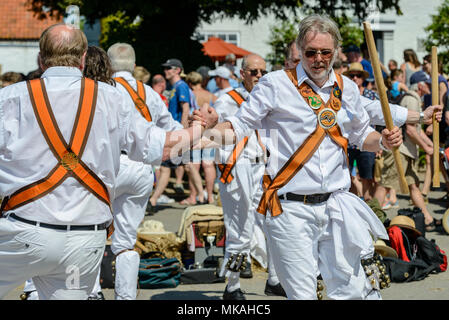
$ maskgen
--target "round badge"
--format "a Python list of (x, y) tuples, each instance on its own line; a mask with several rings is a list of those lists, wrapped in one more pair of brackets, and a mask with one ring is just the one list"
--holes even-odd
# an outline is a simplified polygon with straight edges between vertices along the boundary
[(342, 94), (340, 89), (341, 88), (338, 87), (334, 88), (333, 93), (335, 97), (340, 99), (341, 98), (341, 94)]
[(322, 105), (322, 103), (320, 98), (316, 96), (309, 96), (308, 99), (309, 104), (314, 110), (319, 109)]
[(336, 112), (330, 108), (326, 108), (319, 112), (318, 116), (318, 120), (321, 127), (326, 130), (332, 128), (336, 123)]
[(339, 111), (341, 108), (341, 101), (338, 99), (332, 99), (331, 104), (332, 109), (336, 111)]
[(77, 157), (75, 153), (71, 152), (66, 152), (62, 157), (60, 163), (65, 169), (69, 171), (73, 171), (77, 166), (79, 162), (79, 158)]

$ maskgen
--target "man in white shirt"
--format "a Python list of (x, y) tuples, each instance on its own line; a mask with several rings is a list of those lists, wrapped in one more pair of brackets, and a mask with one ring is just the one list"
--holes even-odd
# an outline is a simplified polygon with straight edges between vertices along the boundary
[[(138, 272), (140, 257), (134, 249), (137, 237), (137, 229), (144, 218), (149, 198), (153, 189), (154, 178), (152, 166), (147, 164), (130, 160), (126, 154), (122, 154), (120, 158), (120, 169), (116, 179), (115, 192), (116, 197), (113, 202), (114, 226), (115, 230), (111, 237), (112, 242), (111, 247), (112, 252), (116, 255), (115, 296), (116, 300), (132, 300), (136, 298)], [(135, 105), (129, 90), (139, 93), (136, 80), (132, 74), (136, 61), (134, 49), (131, 45), (124, 43), (115, 43), (108, 50), (108, 55), (111, 61), (111, 65), (114, 72), (113, 77), (117, 82), (116, 86), (129, 104)], [(182, 129), (182, 125), (173, 119), (163, 101), (153, 89), (145, 84), (141, 84), (144, 89), (141, 98), (145, 103), (144, 108), (148, 108), (151, 122), (167, 131), (172, 131)], [(136, 106), (133, 111), (138, 112)]]
[(143, 119), (113, 86), (82, 78), (82, 73), (87, 46), (87, 39), (81, 30), (62, 24), (57, 24), (46, 29), (41, 35), (39, 61), (44, 73), (41, 79), (14, 84), (0, 91), (0, 193), (3, 198), (0, 225), (0, 297), (32, 277), (40, 299), (86, 299), (92, 290), (102, 258), (106, 239), (106, 229), (112, 222), (111, 201), (115, 198), (114, 191), (120, 163), (120, 154), (123, 149), (130, 159), (150, 164), (169, 158), (172, 147), (187, 147), (198, 139), (202, 132), (198, 123), (183, 131), (185, 139), (179, 137), (179, 132), (168, 133)]
[[(258, 241), (253, 239), (256, 232), (260, 230), (262, 243), (255, 243), (265, 255), (259, 258), (262, 265), (266, 264), (266, 249), (262, 226), (261, 216), (255, 213), (261, 193), (258, 187), (265, 168), (265, 150), (257, 132), (253, 131), (245, 140), (234, 145), (227, 145), (216, 150), (216, 161), (218, 165), (219, 190), (223, 208), (224, 221), (226, 229), (226, 251), (220, 275), (229, 278), (223, 297), (224, 300), (245, 300), (244, 295), (240, 288), (240, 277), (251, 278), (251, 244)], [(242, 62), (241, 76), (243, 80), (243, 86), (229, 91), (216, 100), (213, 106), (218, 114), (221, 122), (225, 117), (236, 114), (242, 102), (248, 98), (250, 92), (261, 77), (267, 73), (265, 60), (257, 54), (252, 54), (245, 57)], [(234, 269), (230, 264), (237, 260), (239, 255), (246, 258), (240, 262), (242, 271), (238, 270), (238, 263)], [(279, 282), (272, 277), (268, 280), (274, 280), (269, 286), (277, 289)], [(269, 275), (276, 275), (273, 271)]]
[[(272, 255), (277, 275), (289, 299), (317, 299), (317, 275), (321, 272), (329, 299), (381, 299), (377, 282), (372, 284), (361, 266), (361, 259), (371, 258), (374, 253), (373, 238), (389, 239), (384, 226), (368, 206), (361, 199), (349, 193), (350, 179), (345, 149), (348, 142), (359, 146), (362, 150), (377, 151), (381, 148), (392, 148), (402, 144), (402, 135), (397, 127), (390, 131), (386, 129), (380, 134), (369, 126), (369, 116), (363, 108), (356, 85), (346, 77), (340, 77), (332, 71), (332, 62), (338, 54), (341, 38), (337, 25), (327, 17), (313, 15), (301, 20), (297, 41), (301, 62), (293, 69), (272, 72), (261, 78), (239, 110), (235, 115), (226, 117), (223, 122), (214, 127), (215, 133), (228, 134), (237, 142), (255, 129), (265, 129), (267, 148), (270, 154), (264, 178), (264, 192), (257, 211), (266, 215), (265, 225), (269, 250)], [(202, 114), (206, 119), (214, 115)]]

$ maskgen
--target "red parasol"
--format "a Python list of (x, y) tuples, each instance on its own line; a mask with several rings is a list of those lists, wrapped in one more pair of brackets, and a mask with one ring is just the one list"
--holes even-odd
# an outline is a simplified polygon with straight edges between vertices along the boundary
[(226, 55), (233, 53), (237, 58), (241, 58), (252, 53), (248, 51), (237, 46), (233, 44), (216, 37), (210, 37), (207, 41), (203, 43), (202, 51), (214, 61), (219, 61), (221, 62), (225, 60)]

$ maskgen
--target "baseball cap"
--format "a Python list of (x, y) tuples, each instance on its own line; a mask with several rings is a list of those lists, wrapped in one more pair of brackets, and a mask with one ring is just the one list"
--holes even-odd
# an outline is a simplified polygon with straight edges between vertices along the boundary
[(431, 79), (429, 75), (426, 73), (422, 71), (418, 71), (414, 73), (413, 73), (410, 78), (410, 85), (421, 82), (430, 83), (431, 83)]
[(217, 76), (222, 78), (227, 79), (229, 80), (231, 77), (231, 72), (228, 68), (221, 66), (216, 69), (208, 72), (209, 76)]
[(169, 59), (164, 63), (163, 62), (162, 67), (178, 67), (182, 69), (183, 69), (183, 66), (180, 60), (176, 59)]

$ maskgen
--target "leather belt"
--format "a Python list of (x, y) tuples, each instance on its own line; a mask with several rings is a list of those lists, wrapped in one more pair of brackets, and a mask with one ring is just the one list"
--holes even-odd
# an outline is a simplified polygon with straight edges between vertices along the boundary
[(103, 230), (107, 228), (107, 223), (98, 224), (96, 225), (59, 225), (44, 223), (42, 223), (35, 221), (28, 220), (15, 215), (15, 213), (11, 213), (9, 216), (18, 221), (29, 224), (46, 228), (58, 230), (71, 231), (86, 231)]
[(304, 195), (300, 195), (292, 193), (285, 193), (287, 194), (280, 195), (279, 198), (285, 200), (293, 201), (297, 201), (312, 204), (316, 204), (321, 203), (327, 201), (331, 194), (331, 193), (318, 194)]

